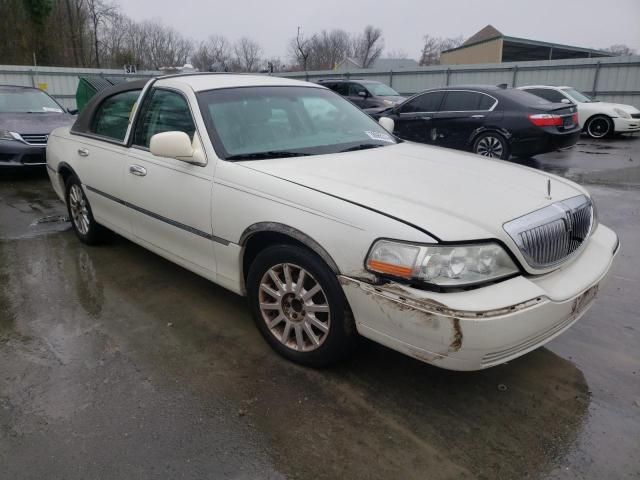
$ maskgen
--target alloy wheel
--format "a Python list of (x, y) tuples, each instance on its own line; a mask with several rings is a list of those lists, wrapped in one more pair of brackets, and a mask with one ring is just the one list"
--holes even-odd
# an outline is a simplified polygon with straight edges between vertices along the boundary
[(272, 335), (281, 343), (292, 350), (304, 352), (312, 351), (320, 347), (327, 337), (330, 327), (330, 309), (327, 296), (322, 287), (312, 275), (302, 267), (289, 263), (283, 263), (271, 267), (262, 277), (259, 290), (259, 306), (262, 317)]
[(481, 139), (478, 143), (476, 147), (476, 153), (483, 156), (494, 158), (501, 158), (504, 150), (502, 143), (497, 137), (490, 136), (486, 136)]
[(69, 203), (71, 216), (75, 227), (82, 235), (86, 235), (89, 231), (90, 220), (89, 219), (89, 214), (86, 199), (79, 184), (74, 184), (70, 186), (69, 197)]
[(604, 118), (596, 118), (589, 122), (588, 131), (589, 135), (594, 138), (602, 138), (608, 135), (610, 129), (610, 125), (608, 120)]

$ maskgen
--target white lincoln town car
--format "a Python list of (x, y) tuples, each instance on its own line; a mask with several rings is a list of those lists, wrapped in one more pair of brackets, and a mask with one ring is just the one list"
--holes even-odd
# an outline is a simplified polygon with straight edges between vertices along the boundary
[(247, 296), (258, 329), (274, 350), (293, 361), (317, 367), (334, 363), (349, 353), (360, 335), (433, 365), (454, 370), (478, 370), (506, 362), (539, 347), (572, 326), (591, 305), (620, 245), (614, 232), (598, 222), (593, 201), (585, 189), (565, 179), (498, 160), (402, 141), (393, 136), (390, 118), (377, 123), (345, 99), (320, 85), (266, 76), (222, 74), (190, 74), (126, 83), (95, 95), (72, 126), (54, 130), (47, 145), (48, 172), (54, 189), (66, 203), (75, 233), (85, 244), (95, 244), (113, 231), (238, 294)]

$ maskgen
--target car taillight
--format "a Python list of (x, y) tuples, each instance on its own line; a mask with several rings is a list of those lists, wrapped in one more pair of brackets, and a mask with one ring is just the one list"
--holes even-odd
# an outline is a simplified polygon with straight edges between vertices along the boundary
[(563, 119), (560, 115), (546, 114), (533, 114), (528, 117), (531, 122), (535, 125), (540, 127), (551, 126), (563, 126)]
[(576, 113), (575, 112), (572, 116), (573, 123), (576, 125), (578, 124), (578, 114)]

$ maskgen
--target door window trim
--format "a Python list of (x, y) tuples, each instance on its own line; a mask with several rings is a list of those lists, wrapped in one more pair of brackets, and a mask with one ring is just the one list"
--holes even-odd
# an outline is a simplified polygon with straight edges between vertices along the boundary
[(473, 90), (463, 89), (448, 89), (446, 90), (441, 90), (446, 93), (441, 105), (443, 105), (447, 95), (451, 92), (463, 92), (474, 93), (484, 95), (489, 97), (494, 100), (494, 104), (488, 109), (462, 110), (454, 111), (456, 110), (439, 110), (438, 113), (456, 113), (479, 112), (491, 112), (495, 109), (499, 102), (497, 98), (491, 95), (486, 93)]
[(421, 114), (430, 113), (437, 113), (440, 111), (439, 108), (442, 104), (446, 95), (446, 92), (441, 90), (436, 90), (434, 91), (422, 92), (413, 96), (408, 99), (405, 103), (406, 104), (425, 95), (441, 93), (445, 93), (444, 94), (438, 106), (438, 110), (428, 111), (401, 112), (398, 113), (399, 116), (413, 116)]
[[(70, 129), (70, 134), (84, 137), (101, 141), (115, 145), (127, 147), (128, 145), (128, 140), (129, 130), (134, 120), (131, 116), (131, 111), (130, 113), (130, 117), (124, 139), (120, 140), (110, 137), (98, 134), (89, 130), (83, 131)], [(145, 89), (137, 89), (126, 90), (114, 93), (114, 94), (104, 98), (100, 103), (100, 104), (95, 110), (94, 114), (91, 118), (90, 125), (93, 125), (96, 117), (99, 114), (104, 103), (115, 96), (139, 90), (138, 98), (132, 107), (132, 111), (135, 109), (134, 115), (137, 113), (137, 105)]]
[[(145, 92), (145, 97), (143, 103), (137, 108), (128, 134), (126, 147), (132, 148), (150, 153), (150, 148), (133, 144), (133, 138), (135, 134), (136, 127), (146, 111), (147, 98), (149, 98), (148, 102), (150, 102), (154, 90), (163, 90), (178, 94), (183, 98), (188, 107), (195, 130), (194, 133), (194, 137), (198, 135), (198, 140), (202, 148), (202, 151), (205, 158), (205, 165), (194, 164), (190, 164), (204, 168), (209, 163), (202, 138), (196, 120), (193, 109), (186, 95), (180, 90), (172, 87), (162, 86), (155, 86), (151, 85), (149, 92)], [(184, 163), (189, 163), (179, 160), (175, 160)]]

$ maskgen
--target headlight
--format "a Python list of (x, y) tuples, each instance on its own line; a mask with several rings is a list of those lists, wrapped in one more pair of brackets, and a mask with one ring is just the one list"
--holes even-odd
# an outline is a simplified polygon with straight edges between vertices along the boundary
[(630, 114), (627, 112), (623, 110), (618, 108), (614, 108), (615, 113), (620, 117), (623, 118), (628, 119), (632, 118)]
[(488, 282), (516, 274), (520, 271), (504, 249), (496, 243), (492, 242), (473, 244), (445, 245), (417, 245), (388, 240), (378, 240), (373, 245), (366, 261), (366, 268), (371, 272), (412, 281), (447, 287), (453, 287)]
[(5, 130), (0, 129), (0, 140), (17, 140), (16, 136), (18, 136), (12, 132)]

